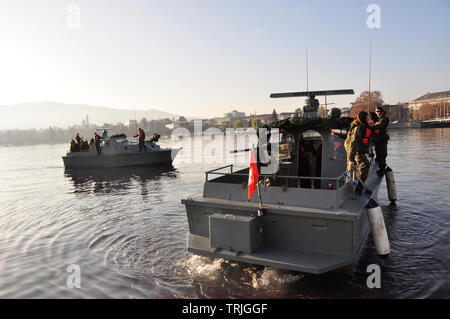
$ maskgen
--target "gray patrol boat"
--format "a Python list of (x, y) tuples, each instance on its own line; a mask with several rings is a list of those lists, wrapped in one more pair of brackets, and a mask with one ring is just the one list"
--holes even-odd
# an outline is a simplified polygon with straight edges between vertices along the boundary
[(181, 149), (162, 148), (158, 145), (156, 140), (145, 141), (144, 148), (140, 153), (138, 143), (129, 139), (125, 134), (119, 134), (109, 137), (107, 134), (102, 137), (99, 154), (97, 151), (95, 145), (85, 151), (73, 152), (67, 152), (66, 156), (62, 156), (66, 170), (67, 169), (94, 168), (105, 168), (161, 165), (170, 164)]
[[(197, 254), (252, 264), (267, 266), (315, 274), (320, 274), (331, 271), (351, 273), (356, 265), (367, 240), (370, 228), (367, 212), (368, 196), (357, 194), (353, 183), (348, 182), (346, 171), (346, 152), (344, 146), (345, 135), (333, 129), (348, 127), (352, 119), (339, 117), (323, 119), (317, 118), (319, 103), (314, 97), (320, 95), (354, 94), (353, 90), (335, 90), (331, 91), (300, 92), (272, 94), (272, 98), (307, 96), (303, 118), (292, 118), (277, 124), (280, 133), (279, 168), (276, 174), (260, 175), (261, 186), (259, 196), (253, 196), (249, 202), (247, 195), (249, 168), (237, 170), (231, 165), (208, 171), (202, 194), (194, 195), (181, 201), (185, 205), (189, 229), (188, 238), (188, 251)], [(375, 172), (378, 168), (372, 156), (369, 176), (364, 185), (373, 192), (371, 197), (376, 198), (381, 179)]]

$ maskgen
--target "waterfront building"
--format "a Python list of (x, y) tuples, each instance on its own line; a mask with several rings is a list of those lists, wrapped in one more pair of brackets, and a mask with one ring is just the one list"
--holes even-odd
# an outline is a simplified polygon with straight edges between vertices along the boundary
[(447, 117), (450, 112), (450, 90), (448, 91), (444, 91), (431, 93), (429, 92), (422, 96), (416, 99), (412, 100), (409, 104), (410, 110), (413, 112), (419, 111), (421, 106), (427, 104), (431, 104), (437, 106), (440, 113), (442, 117)]

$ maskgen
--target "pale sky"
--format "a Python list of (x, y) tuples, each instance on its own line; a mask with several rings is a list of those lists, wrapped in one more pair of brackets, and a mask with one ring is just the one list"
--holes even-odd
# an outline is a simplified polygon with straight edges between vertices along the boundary
[[(235, 109), (246, 112), (270, 113), (275, 107), (278, 112), (291, 111), (304, 103), (304, 98), (276, 100), (268, 99), (271, 92), (306, 91), (305, 46), (309, 48), (309, 90), (354, 88), (356, 96), (329, 97), (328, 102), (336, 102), (338, 107), (347, 107), (368, 85), (369, 40), (372, 40), (372, 89), (381, 90), (387, 103), (414, 99), (427, 92), (450, 90), (450, 0), (414, 1), (333, 1), (195, 0), (72, 0), (0, 0), (0, 105), (39, 101), (54, 101), (133, 109), (154, 108), (186, 116), (213, 117)], [(367, 6), (373, 3), (380, 6), (380, 28), (367, 28)], [(73, 8), (80, 8), (79, 21)]]

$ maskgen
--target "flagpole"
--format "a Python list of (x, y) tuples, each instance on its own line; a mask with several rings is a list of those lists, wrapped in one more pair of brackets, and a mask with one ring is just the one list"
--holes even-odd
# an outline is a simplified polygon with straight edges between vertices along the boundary
[(261, 197), (260, 186), (260, 181), (257, 182), (258, 197), (259, 201), (259, 205), (258, 216), (262, 216), (262, 210), (263, 210)]
[(260, 177), (257, 158), (258, 158), (257, 154), (255, 154), (255, 148), (253, 143), (252, 145), (250, 159), (249, 175), (248, 186), (248, 201), (250, 201), (253, 196), (255, 189), (255, 187), (257, 187), (258, 197), (258, 201), (259, 205), (258, 210), (258, 216), (263, 216), (264, 212), (262, 207), (262, 203), (260, 185)]
[[(263, 211), (261, 195), (260, 186), (260, 184), (259, 177), (257, 183), (258, 199), (259, 203), (258, 216), (263, 216)], [(257, 147), (256, 151), (257, 153), (259, 149)], [(252, 146), (254, 150), (254, 145), (252, 145)], [(256, 156), (256, 159), (260, 157)], [(257, 168), (258, 170), (258, 165)], [(256, 161), (257, 163), (257, 160)]]

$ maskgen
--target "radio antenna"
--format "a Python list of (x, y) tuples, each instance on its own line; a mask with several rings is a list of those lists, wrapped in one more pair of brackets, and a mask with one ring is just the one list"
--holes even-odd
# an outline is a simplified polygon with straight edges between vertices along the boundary
[(370, 109), (371, 95), (371, 52), (372, 48), (371, 41), (370, 39), (369, 48), (369, 79), (368, 84), (369, 88), (368, 105), (368, 113), (370, 113)]
[(307, 80), (306, 78), (307, 82), (307, 92), (309, 92), (309, 77), (308, 70), (309, 72), (308, 67), (308, 46), (306, 46), (306, 74)]
[(135, 124), (135, 128), (138, 135), (138, 125), (136, 115), (135, 105), (133, 105), (134, 115)]

